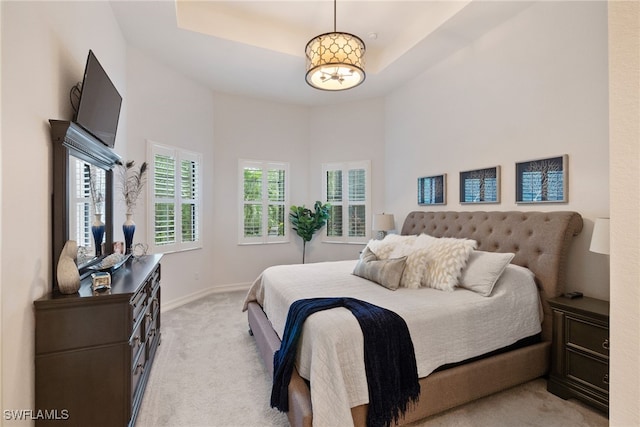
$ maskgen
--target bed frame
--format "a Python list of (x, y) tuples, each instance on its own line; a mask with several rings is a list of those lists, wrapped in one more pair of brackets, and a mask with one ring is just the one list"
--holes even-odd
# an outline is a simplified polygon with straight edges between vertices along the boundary
[[(549, 368), (552, 327), (551, 309), (546, 300), (564, 293), (567, 255), (574, 236), (581, 232), (583, 224), (582, 218), (577, 212), (527, 212), (523, 211), (429, 212), (416, 211), (408, 215), (400, 232), (404, 235), (415, 235), (425, 233), (437, 237), (471, 238), (477, 241), (479, 250), (495, 252), (511, 252), (516, 254), (511, 263), (529, 268), (535, 275), (535, 279), (541, 294), (544, 313), (541, 342), (528, 346), (436, 372), (420, 380), (422, 397), (416, 406), (406, 413), (400, 424), (406, 424), (545, 375)], [(273, 376), (273, 355), (280, 347), (280, 340), (259, 305), (254, 302), (248, 304), (249, 327), (256, 340), (258, 350), (269, 371)], [(289, 421), (292, 426), (312, 427), (311, 394), (307, 385), (295, 368), (289, 386)], [(351, 408), (355, 426), (366, 426), (367, 404)]]

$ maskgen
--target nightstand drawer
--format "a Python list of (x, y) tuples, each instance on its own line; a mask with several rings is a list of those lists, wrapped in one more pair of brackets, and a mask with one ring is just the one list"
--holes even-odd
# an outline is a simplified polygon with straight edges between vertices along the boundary
[(608, 394), (609, 386), (609, 370), (606, 362), (569, 350), (567, 353), (567, 376), (572, 379), (579, 382), (585, 382)]
[(597, 353), (607, 357), (609, 356), (609, 334), (608, 329), (567, 315), (566, 318), (566, 330), (567, 334), (566, 339), (567, 346), (575, 346), (584, 350)]

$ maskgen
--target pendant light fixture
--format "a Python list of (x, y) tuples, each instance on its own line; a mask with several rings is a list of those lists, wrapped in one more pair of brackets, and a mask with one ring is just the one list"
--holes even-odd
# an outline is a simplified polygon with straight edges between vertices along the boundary
[(352, 34), (336, 31), (336, 0), (334, 0), (334, 31), (316, 36), (307, 43), (305, 51), (306, 55), (306, 80), (308, 84), (317, 89), (332, 91), (346, 90), (359, 85), (365, 80), (364, 62), (365, 44), (360, 38)]

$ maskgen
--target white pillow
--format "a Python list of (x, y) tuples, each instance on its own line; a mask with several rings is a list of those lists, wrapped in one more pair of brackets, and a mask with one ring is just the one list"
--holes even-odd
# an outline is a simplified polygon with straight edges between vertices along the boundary
[(427, 266), (421, 285), (428, 287), (448, 291), (453, 291), (458, 282), (462, 270), (466, 265), (471, 252), (476, 248), (477, 244), (475, 240), (468, 239), (446, 238), (437, 238), (424, 234), (418, 237), (417, 245), (425, 247), (426, 251)]
[(389, 259), (392, 252), (398, 244), (410, 244), (414, 242), (417, 236), (407, 236), (395, 234), (388, 234), (381, 240), (370, 240), (367, 245), (367, 246), (376, 256), (379, 260)]
[(400, 282), (400, 287), (404, 287), (413, 289), (417, 289), (420, 287), (422, 278), (425, 274), (427, 265), (425, 260), (420, 254), (426, 250), (420, 248), (415, 245), (416, 239), (407, 239), (395, 245), (395, 247), (389, 256), (391, 258), (406, 258), (405, 267)]
[(476, 292), (483, 296), (490, 296), (495, 284), (498, 280), (515, 255), (514, 253), (502, 253), (479, 251), (473, 251), (470, 256), (466, 268), (462, 271), (459, 286)]

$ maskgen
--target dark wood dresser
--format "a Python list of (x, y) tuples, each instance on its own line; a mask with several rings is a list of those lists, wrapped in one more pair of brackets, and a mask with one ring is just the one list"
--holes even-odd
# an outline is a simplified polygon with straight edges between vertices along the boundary
[(91, 291), (91, 277), (83, 279), (79, 293), (64, 296), (56, 291), (35, 301), (36, 330), (35, 339), (35, 409), (51, 415), (37, 419), (37, 425), (94, 426), (133, 426), (135, 421), (157, 348), (160, 343), (160, 255), (149, 255), (137, 259), (131, 258), (120, 268), (112, 273), (110, 289), (103, 292)]
[(551, 370), (547, 387), (548, 391), (565, 399), (576, 398), (606, 413), (609, 407), (609, 302), (586, 297), (573, 299), (559, 297), (549, 300), (553, 313), (553, 332)]

